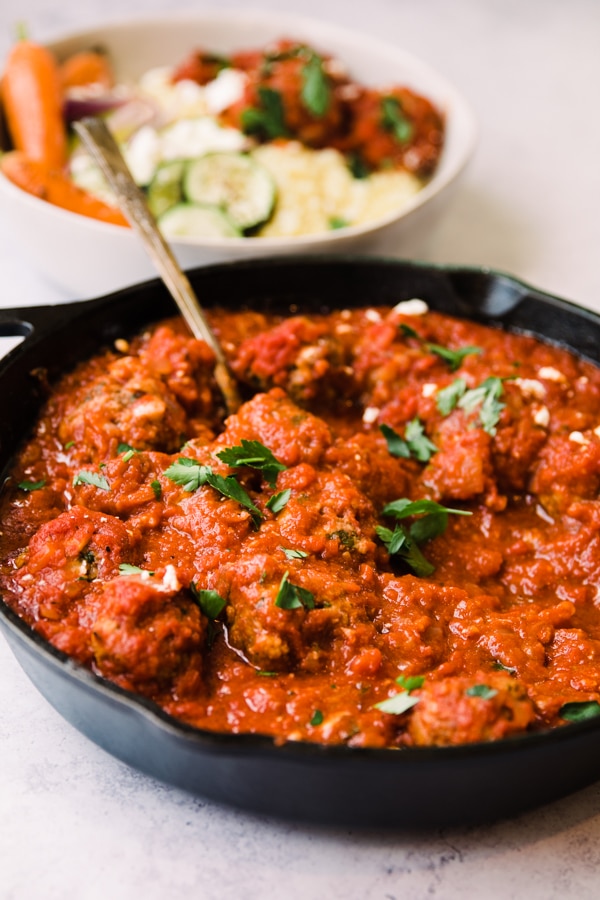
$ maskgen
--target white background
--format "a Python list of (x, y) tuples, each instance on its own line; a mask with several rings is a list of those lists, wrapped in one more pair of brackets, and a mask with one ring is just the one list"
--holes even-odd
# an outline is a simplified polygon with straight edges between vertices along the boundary
[[(422, 835), (308, 828), (269, 820), (215, 806), (154, 782), (109, 757), (66, 724), (33, 689), (0, 638), (0, 900), (96, 900), (198, 898), (233, 900), (320, 898), (346, 900), (420, 900), (424, 898), (523, 898), (544, 900), (600, 897), (600, 785), (514, 821), (475, 829), (454, 829)], [(300, 13), (349, 26), (398, 44), (431, 63), (466, 94), (479, 119), (480, 142), (451, 209), (427, 250), (427, 260), (480, 265), (505, 270), (543, 289), (600, 310), (599, 222), (600, 111), (600, 4), (595, 0), (388, 0), (317, 0), (265, 2), (260, 7)], [(0, 7), (0, 56), (5, 56), (18, 22), (26, 22), (31, 36), (40, 40), (55, 38), (62, 31), (130, 15), (168, 10), (168, 0), (5, 0)], [(10, 225), (0, 210), (0, 306), (61, 302), (65, 297), (38, 277), (11, 242)], [(209, 4), (179, 2), (178, 9), (199, 9)], [(220, 0), (218, 7), (234, 9), (244, 4)]]

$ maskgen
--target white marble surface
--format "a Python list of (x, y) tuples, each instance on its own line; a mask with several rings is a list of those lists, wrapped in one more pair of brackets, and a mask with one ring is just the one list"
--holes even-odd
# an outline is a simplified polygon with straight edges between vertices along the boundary
[[(109, 757), (67, 725), (35, 691), (0, 638), (0, 900), (97, 900), (188, 898), (255, 900), (318, 898), (332, 900), (420, 900), (424, 897), (546, 900), (599, 897), (600, 835), (600, 784), (516, 820), (482, 828), (444, 830), (422, 835), (308, 828), (264, 819), (219, 807), (158, 784)], [(599, 186), (600, 119), (598, 112), (600, 5), (596, 0), (417, 0), (303, 0), (302, 13), (344, 23), (398, 43), (435, 64), (467, 94), (481, 122), (480, 145), (449, 215), (437, 232), (426, 254), (433, 261), (484, 265), (508, 271), (540, 287), (600, 310), (600, 247)], [(35, 39), (51, 39), (61, 31), (122, 16), (169, 9), (165, 0), (6, 0), (0, 5), (0, 57), (6, 52), (17, 21), (25, 21)], [(58, 302), (65, 298), (35, 275), (11, 242), (10, 225), (0, 212), (0, 306)], [(262, 1), (261, 8), (299, 11), (293, 0)], [(207, 3), (180, 2), (179, 8), (199, 8)], [(243, 4), (221, 0), (218, 6), (236, 8)]]

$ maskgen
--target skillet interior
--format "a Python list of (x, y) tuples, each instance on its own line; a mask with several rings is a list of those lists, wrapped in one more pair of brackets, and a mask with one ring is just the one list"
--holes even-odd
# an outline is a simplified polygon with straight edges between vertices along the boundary
[[(36, 686), (65, 718), (107, 751), (142, 771), (195, 793), (252, 810), (315, 822), (367, 826), (424, 827), (472, 823), (505, 817), (560, 797), (600, 777), (600, 722), (591, 721), (500, 742), (445, 748), (374, 750), (289, 743), (277, 748), (270, 739), (248, 735), (222, 735), (204, 732), (176, 722), (154, 706), (79, 667), (41, 639), (0, 601), (0, 624), (18, 660)], [(537, 291), (505, 275), (479, 270), (434, 267), (388, 260), (324, 258), (299, 261), (295, 259), (211, 266), (189, 274), (202, 302), (236, 308), (247, 306), (284, 312), (395, 303), (418, 295), (437, 310), (532, 334), (560, 344), (593, 361), (600, 362), (600, 316)], [(43, 401), (45, 384), (106, 344), (139, 330), (144, 324), (175, 312), (162, 284), (156, 280), (98, 300), (65, 306), (0, 311), (0, 335), (25, 334), (26, 340), (0, 363), (0, 466), (5, 475), (16, 448), (27, 433)]]

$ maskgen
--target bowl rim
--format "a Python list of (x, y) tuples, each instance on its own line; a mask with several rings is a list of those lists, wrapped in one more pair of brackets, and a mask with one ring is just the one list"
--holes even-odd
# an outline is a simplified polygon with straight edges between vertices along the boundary
[[(127, 32), (141, 27), (158, 30), (165, 27), (185, 28), (194, 25), (259, 25), (263, 22), (283, 32), (319, 29), (319, 42), (323, 36), (323, 47), (329, 39), (357, 45), (374, 56), (393, 55), (419, 76), (436, 81), (444, 98), (443, 107), (458, 122), (460, 139), (453, 161), (444, 168), (444, 150), (438, 168), (428, 182), (416, 193), (405, 201), (399, 211), (393, 211), (368, 222), (330, 231), (301, 235), (258, 237), (208, 237), (200, 239), (180, 237), (168, 242), (173, 247), (239, 251), (250, 246), (259, 247), (261, 254), (280, 253), (288, 246), (308, 251), (323, 245), (331, 246), (334, 253), (336, 245), (349, 239), (375, 236), (393, 224), (403, 220), (439, 195), (461, 174), (475, 150), (478, 138), (478, 126), (473, 109), (462, 93), (440, 72), (430, 64), (409, 51), (377, 37), (318, 18), (270, 11), (258, 8), (220, 11), (211, 10), (192, 12), (180, 10), (168, 15), (139, 15), (110, 19), (94, 26), (60, 32), (43, 44), (60, 55), (60, 48), (70, 43), (92, 43), (98, 39), (98, 34)], [(44, 208), (48, 215), (57, 214), (64, 223), (85, 220), (92, 230), (99, 229), (98, 235), (116, 235), (124, 230), (122, 226), (93, 219), (50, 204), (41, 198), (23, 191), (0, 172), (0, 189), (16, 202), (22, 201), (38, 216)]]

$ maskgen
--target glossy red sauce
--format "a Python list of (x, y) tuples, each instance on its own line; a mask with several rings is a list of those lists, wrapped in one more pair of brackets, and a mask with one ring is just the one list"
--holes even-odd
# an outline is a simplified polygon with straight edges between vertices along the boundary
[[(284, 319), (255, 313), (214, 312), (211, 318), (249, 400), (224, 423), (209, 350), (174, 321), (159, 325), (79, 366), (55, 386), (30, 441), (21, 450), (2, 499), (1, 584), (8, 603), (49, 642), (98, 674), (154, 701), (178, 719), (213, 731), (268, 733), (276, 738), (377, 747), (458, 743), (494, 739), (565, 723), (567, 709), (596, 711), (600, 681), (600, 612), (597, 599), (600, 564), (600, 371), (561, 349), (432, 312), (415, 315), (401, 305), (394, 309), (366, 309)], [(385, 505), (404, 498), (433, 500), (454, 510), (437, 536), (417, 539), (409, 530), (423, 515), (400, 520), (411, 548), (417, 544), (428, 571), (418, 571), (403, 552), (387, 553), (395, 518), (383, 512)], [(259, 442), (279, 463), (275, 471), (224, 462), (219, 455), (245, 441)], [(212, 482), (183, 483), (172, 476), (174, 464), (194, 475), (210, 471)], [(241, 495), (221, 490), (219, 476), (243, 490)], [(215, 613), (206, 607), (206, 597), (222, 601)], [(443, 350), (468, 350), (447, 360)]]

